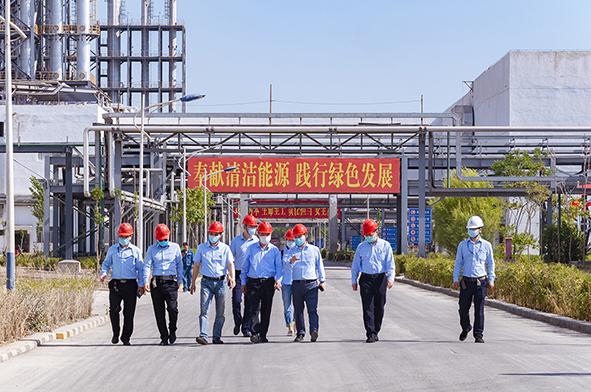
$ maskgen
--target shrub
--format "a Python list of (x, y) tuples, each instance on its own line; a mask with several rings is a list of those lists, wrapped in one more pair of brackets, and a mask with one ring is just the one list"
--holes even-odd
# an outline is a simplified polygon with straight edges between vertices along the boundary
[(546, 257), (546, 262), (559, 262), (580, 261), (584, 260), (585, 255), (589, 253), (589, 247), (585, 246), (587, 240), (586, 235), (573, 224), (563, 221), (560, 228), (560, 243), (558, 240), (558, 233), (557, 224), (555, 223), (544, 229), (542, 240), (542, 249)]

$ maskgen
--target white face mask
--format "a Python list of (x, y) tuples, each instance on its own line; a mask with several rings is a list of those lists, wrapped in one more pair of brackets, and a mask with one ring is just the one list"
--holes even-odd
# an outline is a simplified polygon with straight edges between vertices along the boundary
[(262, 244), (267, 244), (269, 243), (271, 239), (271, 235), (264, 236), (260, 235), (259, 234), (259, 239)]

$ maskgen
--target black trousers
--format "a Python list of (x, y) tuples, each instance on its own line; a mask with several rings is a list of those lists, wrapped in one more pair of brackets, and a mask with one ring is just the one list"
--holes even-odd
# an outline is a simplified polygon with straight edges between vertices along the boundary
[(250, 319), (250, 302), (247, 295), (244, 295), (244, 317), (242, 314), (242, 302), (243, 294), (241, 290), (241, 286), (242, 284), (240, 276), (241, 272), (240, 270), (235, 270), (236, 281), (236, 285), (232, 291), (232, 309), (234, 321), (234, 325), (240, 327), (242, 332), (246, 332), (249, 331)]
[(484, 302), (487, 291), (487, 278), (482, 278), (479, 283), (476, 281), (472, 282), (462, 279), (459, 297), (459, 308), (460, 322), (463, 332), (469, 332), (472, 328), (470, 323), (469, 310), (470, 312), (471, 303), (474, 302), (474, 324), (473, 337), (483, 337), (484, 323)]
[[(152, 284), (151, 296), (156, 320), (157, 326), (160, 333), (161, 340), (167, 342), (170, 335), (176, 332), (177, 328), (178, 310), (178, 305), (177, 301), (178, 295), (178, 286), (176, 280), (156, 280), (153, 276), (152, 280), (156, 285)], [(169, 316), (169, 325), (168, 330), (166, 324), (165, 307)]]
[(318, 304), (319, 290), (317, 281), (305, 283), (293, 281), (292, 286), (292, 290), (294, 310), (294, 317), (298, 336), (299, 335), (305, 335), (305, 325), (304, 308), (307, 308), (310, 327), (310, 332), (314, 331), (318, 332), (319, 326), (319, 318), (317, 310)]
[[(114, 337), (121, 338), (122, 341), (129, 341), (133, 331), (133, 321), (136, 307), (138, 286), (136, 280), (128, 280), (124, 283), (118, 280), (111, 280), (109, 283), (109, 313)], [(121, 334), (120, 326), (120, 313), (122, 309), (121, 302), (123, 302), (123, 330)]]
[[(250, 303), (250, 330), (252, 334), (259, 334), (262, 338), (266, 337), (269, 328), (274, 290), (275, 278), (269, 278), (261, 282), (256, 279), (248, 279), (246, 284), (247, 288), (247, 293)], [(260, 322), (259, 319), (259, 312), (260, 314)]]
[(375, 278), (362, 274), (359, 280), (360, 293), (362, 301), (363, 315), (364, 324), (366, 331), (366, 335), (368, 338), (373, 335), (377, 336), (380, 331), (384, 314), (384, 309), (386, 302), (387, 283), (388, 279), (387, 275), (383, 274)]

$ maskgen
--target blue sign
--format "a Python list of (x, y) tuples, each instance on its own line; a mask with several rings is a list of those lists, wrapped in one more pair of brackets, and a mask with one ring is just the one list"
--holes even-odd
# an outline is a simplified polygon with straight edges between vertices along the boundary
[(356, 251), (357, 248), (362, 241), (362, 236), (355, 236), (355, 235), (350, 237), (350, 250)]
[(419, 229), (420, 225), (425, 226), (425, 243), (432, 243), (432, 232), (431, 227), (432, 223), (431, 219), (432, 215), (432, 208), (425, 208), (425, 216), (423, 224), (419, 221), (419, 208), (409, 208), (409, 217), (408, 221), (409, 229), (409, 243), (419, 243)]
[(321, 249), (325, 248), (324, 247), (324, 238), (318, 238), (314, 240), (314, 245)]
[(397, 227), (382, 227), (382, 239), (389, 242), (391, 245), (393, 251), (397, 251)]

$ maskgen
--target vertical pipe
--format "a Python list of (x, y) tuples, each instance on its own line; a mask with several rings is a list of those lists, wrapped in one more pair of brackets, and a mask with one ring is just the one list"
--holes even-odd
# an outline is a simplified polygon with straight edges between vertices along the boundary
[(50, 16), (50, 28), (49, 49), (50, 53), (49, 64), (49, 69), (51, 73), (49, 79), (59, 80), (63, 79), (63, 60), (62, 56), (63, 50), (63, 40), (59, 33), (62, 32), (63, 28), (62, 0), (50, 0), (49, 10)]
[(18, 64), (20, 68), (34, 80), (35, 78), (35, 59), (33, 31), (34, 29), (34, 9), (33, 0), (21, 0), (20, 3), (19, 17), (29, 29), (24, 33), (28, 36), (22, 43), (19, 48)]
[[(149, 7), (151, 3), (151, 0), (142, 0), (141, 16), (142, 18), (142, 26), (144, 26), (141, 31), (141, 74), (142, 88), (148, 88), (149, 86), (150, 75), (149, 68), (150, 62), (146, 59), (149, 55), (149, 51), (150, 47), (149, 42), (149, 30), (145, 26), (149, 25), (150, 23)], [(150, 97), (148, 93), (144, 100), (146, 106), (150, 106)]]
[(338, 234), (338, 223), (337, 219), (338, 215), (337, 213), (338, 209), (337, 200), (337, 194), (329, 194), (329, 211), (328, 228), (329, 234), (328, 238), (329, 242), (329, 260), (333, 260), (337, 250)]
[(181, 178), (182, 183), (183, 201), (183, 220), (182, 235), (183, 243), (187, 241), (187, 233), (186, 210), (186, 171), (187, 167), (186, 160), (186, 145), (183, 148), (183, 168)]
[(398, 246), (398, 254), (408, 254), (408, 178), (408, 157), (404, 156), (401, 158), (400, 175), (400, 194), (398, 195), (397, 206), (398, 210), (397, 214), (398, 240), (397, 244)]
[(68, 148), (66, 152), (65, 161), (66, 165), (64, 174), (65, 198), (65, 254), (65, 259), (72, 259), (73, 255), (73, 206), (72, 173), (72, 149)]
[[(169, 88), (172, 88), (176, 87), (177, 77), (177, 61), (173, 59), (169, 61)], [(169, 30), (169, 56), (173, 57), (177, 57), (177, 34), (176, 30)], [(167, 0), (170, 1), (170, 18), (169, 23), (172, 27), (177, 24), (177, 4), (176, 0)], [(176, 93), (173, 91), (169, 91), (169, 100), (173, 100), (176, 99)], [(176, 102), (170, 106), (169, 111), (172, 112), (176, 112)]]
[(49, 259), (50, 255), (49, 251), (50, 247), (50, 207), (50, 178), (51, 176), (49, 160), (49, 155), (44, 158), (45, 165), (45, 169), (44, 173), (45, 175), (44, 190), (44, 221), (43, 230), (44, 252), (44, 256)]
[(144, 250), (143, 241), (143, 234), (144, 229), (143, 222), (143, 191), (144, 169), (144, 132), (145, 110), (145, 95), (142, 93), (141, 104), (142, 115), (141, 120), (140, 145), (140, 151), (139, 156), (140, 160), (139, 179), (139, 203), (137, 237), (137, 245), (140, 249), (143, 255), (145, 254)]
[[(112, 27), (107, 32), (107, 56), (121, 56), (121, 37), (118, 30)], [(115, 87), (119, 89), (121, 80), (121, 61), (113, 58), (108, 63), (108, 70), (107, 74), (108, 82), (108, 87)], [(107, 15), (108, 21), (108, 25), (112, 26), (116, 26), (120, 25), (121, 0), (108, 0), (108, 11)], [(112, 90), (109, 95), (114, 102), (118, 102), (118, 90)]]
[(89, 0), (77, 0), (77, 18), (78, 34), (77, 57), (77, 72), (78, 80), (90, 80), (90, 41), (89, 37), (90, 23), (90, 5)]
[(426, 167), (425, 163), (426, 143), (426, 136), (423, 130), (419, 135), (419, 163), (418, 172), (419, 212), (419, 249), (418, 256), (424, 258), (426, 255), (425, 248), (425, 231), (426, 227), (425, 222), (425, 216), (426, 208), (425, 210), (426, 196), (425, 192), (426, 190), (425, 171)]
[(7, 269), (6, 286), (8, 290), (13, 290), (15, 286), (15, 245), (14, 182), (13, 149), (12, 100), (12, 72), (11, 55), (10, 24), (11, 16), (10, 11), (11, 7), (10, 0), (5, 0), (5, 35), (4, 39), (5, 43), (5, 96), (6, 106), (5, 131), (6, 153), (6, 190), (7, 220), (5, 240), (9, 243), (5, 244), (7, 261)]

